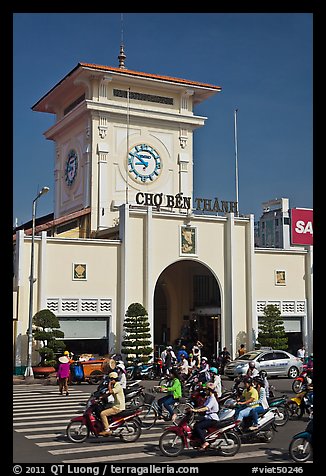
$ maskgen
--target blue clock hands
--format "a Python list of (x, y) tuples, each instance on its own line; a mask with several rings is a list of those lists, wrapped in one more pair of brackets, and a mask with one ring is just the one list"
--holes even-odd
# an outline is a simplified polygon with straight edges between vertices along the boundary
[(154, 148), (147, 144), (138, 144), (133, 147), (130, 151), (128, 157), (128, 170), (131, 176), (134, 180), (142, 183), (151, 182), (155, 181), (159, 176), (161, 172), (161, 160), (160, 156)]
[(135, 165), (142, 165), (146, 168), (147, 168), (149, 163), (144, 160), (143, 157), (148, 158), (148, 156), (147, 155), (143, 155), (135, 154), (135, 155), (139, 160), (139, 162), (135, 162)]

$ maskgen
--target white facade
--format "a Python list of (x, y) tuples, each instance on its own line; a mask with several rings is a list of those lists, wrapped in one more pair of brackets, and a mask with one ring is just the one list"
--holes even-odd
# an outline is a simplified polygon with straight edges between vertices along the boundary
[[(193, 203), (193, 130), (204, 124), (205, 118), (193, 115), (193, 105), (220, 91), (219, 87), (177, 79), (94, 65), (80, 64), (33, 107), (35, 111), (55, 113), (58, 121), (45, 133), (46, 138), (55, 141), (56, 160), (55, 171), (55, 219), (79, 210), (90, 209), (90, 239), (49, 237), (44, 232), (35, 238), (35, 274), (33, 315), (40, 309), (49, 308), (58, 316), (68, 342), (83, 340), (104, 342), (106, 352), (120, 351), (125, 313), (130, 303), (139, 302), (146, 308), (149, 316), (153, 344), (174, 343), (184, 330), (195, 326), (211, 352), (226, 345), (233, 356), (241, 342), (249, 349), (254, 346), (258, 330), (258, 320), (265, 304), (276, 303), (280, 308), (289, 329), (300, 329), (302, 340), (312, 352), (312, 253), (310, 249), (284, 250), (254, 249), (254, 216), (238, 217), (231, 208), (215, 215), (195, 214)], [(31, 238), (20, 231), (16, 235), (14, 293), (14, 365), (17, 369), (26, 365)], [(98, 232), (109, 231), (118, 225), (119, 239), (100, 238)], [(32, 361), (37, 362), (38, 356), (36, 352)]]

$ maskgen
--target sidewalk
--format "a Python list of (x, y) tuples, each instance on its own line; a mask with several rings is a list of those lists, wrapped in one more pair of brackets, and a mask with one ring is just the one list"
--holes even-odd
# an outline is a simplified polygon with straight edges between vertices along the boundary
[(55, 379), (38, 377), (39, 378), (29, 377), (26, 378), (22, 375), (13, 375), (13, 385), (26, 384), (50, 385), (56, 385), (56, 377)]

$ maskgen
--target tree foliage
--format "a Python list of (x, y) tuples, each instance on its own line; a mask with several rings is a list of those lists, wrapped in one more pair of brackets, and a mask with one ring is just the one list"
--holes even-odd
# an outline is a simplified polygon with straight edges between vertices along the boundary
[(65, 333), (59, 330), (60, 326), (59, 320), (53, 312), (47, 309), (44, 309), (37, 312), (33, 317), (33, 324), (35, 327), (32, 332), (34, 340), (42, 342), (43, 345), (38, 350), (41, 359), (40, 366), (54, 366), (56, 363), (56, 353), (64, 351), (62, 350), (66, 347), (62, 339)]
[(259, 346), (266, 346), (271, 347), (274, 349), (287, 350), (288, 346), (288, 339), (285, 332), (284, 323), (279, 308), (275, 305), (267, 305), (264, 309), (264, 315), (259, 321), (258, 328), (259, 326), (258, 340)]
[(131, 363), (135, 358), (142, 362), (147, 363), (149, 359), (149, 357), (153, 350), (151, 346), (151, 341), (150, 326), (146, 309), (139, 303), (134, 303), (129, 306), (125, 316), (123, 327), (125, 332), (121, 352), (127, 356), (127, 362)]

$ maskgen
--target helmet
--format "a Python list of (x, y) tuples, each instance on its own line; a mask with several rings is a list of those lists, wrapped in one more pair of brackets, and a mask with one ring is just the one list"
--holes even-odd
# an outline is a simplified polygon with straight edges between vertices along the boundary
[(68, 351), (64, 351), (64, 354), (62, 355), (69, 355), (69, 352)]
[(118, 377), (118, 376), (117, 372), (112, 372), (109, 374), (109, 378), (113, 379), (117, 379)]
[(207, 361), (208, 360), (207, 357), (202, 357), (201, 360), (203, 361)]
[(119, 369), (124, 371), (125, 369), (125, 365), (123, 363), (119, 363), (116, 365), (116, 369)]
[(249, 368), (255, 368), (255, 362), (251, 361), (250, 363), (249, 361)]
[(267, 378), (267, 372), (265, 370), (261, 370), (259, 373), (259, 375), (262, 379)]
[(264, 380), (262, 378), (257, 376), (258, 377), (256, 377), (253, 379), (254, 383), (259, 384), (259, 385), (264, 387)]
[(215, 387), (213, 383), (212, 382), (208, 382), (206, 385), (206, 389), (207, 388), (214, 391), (215, 389)]
[(172, 346), (167, 346), (166, 350), (167, 349), (168, 350), (172, 350)]
[(194, 356), (193, 355), (192, 353), (189, 353), (189, 358)]
[(212, 367), (208, 370), (211, 370), (209, 371), (215, 374), (218, 374), (218, 369), (216, 367)]
[(252, 385), (253, 381), (254, 380), (250, 377), (245, 377), (244, 379), (244, 383), (249, 383), (247, 384)]

